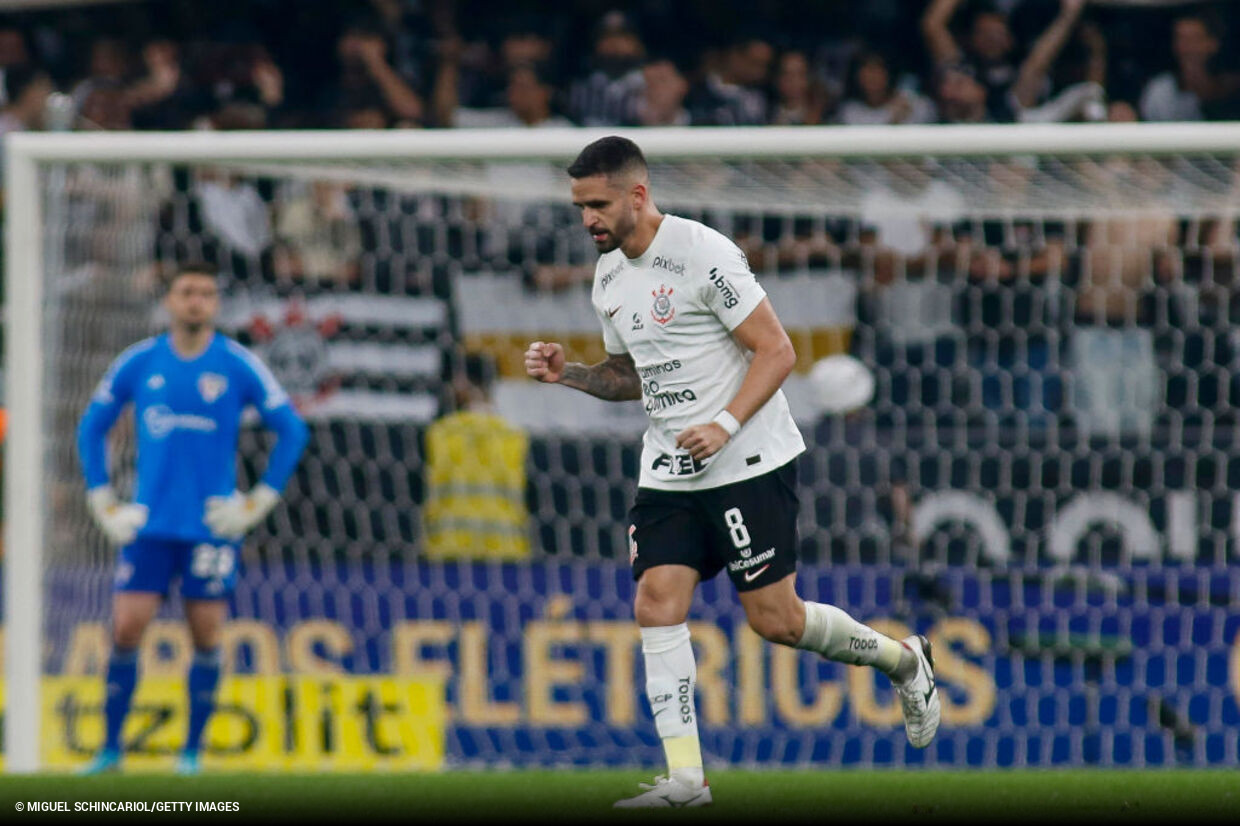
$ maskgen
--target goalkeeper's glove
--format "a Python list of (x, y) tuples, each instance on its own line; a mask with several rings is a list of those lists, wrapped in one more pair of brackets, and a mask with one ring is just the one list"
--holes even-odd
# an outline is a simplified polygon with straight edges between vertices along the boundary
[(105, 484), (89, 491), (87, 499), (89, 509), (96, 523), (111, 542), (117, 545), (126, 545), (132, 542), (140, 528), (145, 525), (148, 517), (148, 508), (144, 505), (120, 502), (111, 488)]
[(247, 494), (243, 494), (236, 490), (228, 497), (209, 497), (206, 501), (204, 522), (214, 535), (228, 539), (239, 539), (265, 519), (278, 502), (280, 497), (279, 493), (268, 485), (260, 483)]

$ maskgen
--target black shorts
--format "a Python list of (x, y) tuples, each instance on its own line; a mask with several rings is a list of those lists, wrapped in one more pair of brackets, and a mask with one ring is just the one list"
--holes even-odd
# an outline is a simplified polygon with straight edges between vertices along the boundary
[(657, 565), (678, 564), (695, 568), (706, 582), (726, 567), (737, 591), (749, 591), (775, 582), (796, 571), (798, 501), (795, 488), (796, 468), (795, 460), (765, 474), (716, 488), (692, 491), (670, 491), (639, 487), (630, 515), (630, 560), (635, 580), (648, 569)]

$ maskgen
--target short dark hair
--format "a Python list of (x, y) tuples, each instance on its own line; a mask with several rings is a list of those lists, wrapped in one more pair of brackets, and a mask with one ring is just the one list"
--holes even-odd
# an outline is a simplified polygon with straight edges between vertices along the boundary
[(1222, 42), (1227, 32), (1225, 20), (1218, 13), (1207, 7), (1203, 8), (1190, 9), (1173, 17), (1173, 27), (1181, 22), (1194, 21), (1200, 24), (1205, 30), (1209, 36), (1217, 41)]
[(647, 169), (646, 161), (640, 148), (631, 140), (618, 136), (608, 136), (589, 143), (566, 170), (571, 178), (583, 178), (601, 174), (608, 175), (637, 168), (643, 171)]
[(170, 288), (181, 276), (190, 275), (205, 275), (214, 279), (218, 279), (218, 268), (204, 260), (197, 259), (179, 262), (168, 278), (167, 284)]
[(9, 106), (15, 104), (27, 89), (39, 81), (50, 77), (46, 71), (40, 68), (26, 65), (16, 65), (5, 69), (3, 78), (6, 101)]

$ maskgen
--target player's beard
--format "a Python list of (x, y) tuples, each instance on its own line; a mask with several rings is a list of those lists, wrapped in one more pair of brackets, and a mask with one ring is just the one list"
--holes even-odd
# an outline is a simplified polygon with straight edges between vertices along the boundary
[(206, 319), (202, 320), (182, 320), (177, 325), (184, 334), (192, 336), (198, 336), (211, 327), (211, 319)]
[(614, 228), (606, 230), (605, 238), (601, 241), (595, 241), (596, 250), (600, 253), (608, 253), (620, 247), (634, 231), (636, 224), (636, 220), (633, 214), (619, 220)]

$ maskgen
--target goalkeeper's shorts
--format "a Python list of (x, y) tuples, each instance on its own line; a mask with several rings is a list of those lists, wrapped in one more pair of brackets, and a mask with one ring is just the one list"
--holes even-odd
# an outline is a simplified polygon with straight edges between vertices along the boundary
[(213, 543), (141, 537), (121, 549), (114, 574), (113, 590), (127, 592), (150, 592), (168, 596), (173, 578), (179, 578), (181, 595), (187, 599), (223, 599), (231, 595), (237, 580), (239, 556), (238, 546), (230, 543)]
[(796, 570), (798, 501), (795, 488), (796, 465), (794, 460), (765, 474), (716, 488), (690, 491), (670, 491), (640, 487), (630, 514), (630, 559), (635, 580), (647, 570), (657, 565), (678, 564), (695, 568), (705, 582), (725, 568), (738, 591), (750, 591), (778, 581)]

